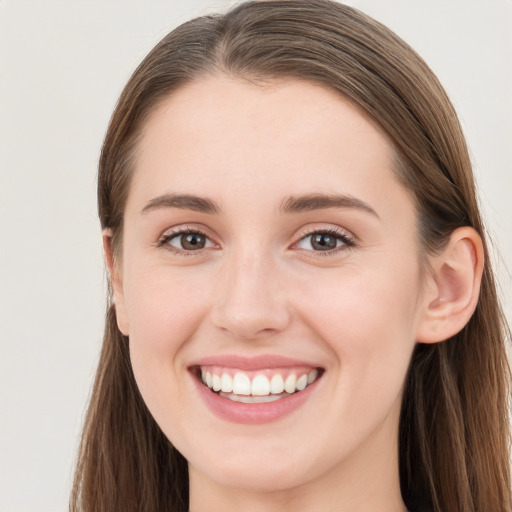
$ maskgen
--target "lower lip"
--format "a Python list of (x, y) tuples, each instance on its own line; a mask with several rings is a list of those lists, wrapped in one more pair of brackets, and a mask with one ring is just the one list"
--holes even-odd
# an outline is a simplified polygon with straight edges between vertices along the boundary
[(298, 409), (308, 398), (316, 386), (317, 380), (301, 391), (286, 397), (271, 402), (250, 404), (237, 402), (221, 397), (199, 381), (195, 376), (192, 376), (201, 397), (212, 412), (219, 417), (224, 420), (236, 423), (249, 424), (259, 424), (276, 421)]

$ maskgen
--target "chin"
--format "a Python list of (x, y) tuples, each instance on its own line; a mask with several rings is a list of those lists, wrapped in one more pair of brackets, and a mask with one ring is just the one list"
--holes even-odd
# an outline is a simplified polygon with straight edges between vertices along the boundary
[(280, 492), (303, 486), (313, 479), (314, 475), (303, 467), (297, 468), (297, 464), (291, 464), (285, 461), (278, 465), (261, 459), (243, 463), (239, 461), (224, 461), (213, 468), (197, 467), (203, 478), (209, 479), (220, 486), (255, 493), (267, 493)]

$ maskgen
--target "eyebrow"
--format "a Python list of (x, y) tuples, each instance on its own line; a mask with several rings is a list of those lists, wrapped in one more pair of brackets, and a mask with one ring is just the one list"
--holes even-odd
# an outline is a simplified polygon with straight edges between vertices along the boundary
[(326, 194), (314, 193), (300, 196), (291, 196), (282, 203), (280, 209), (281, 213), (298, 213), (323, 209), (332, 208), (343, 208), (359, 210), (370, 214), (378, 218), (380, 217), (375, 210), (362, 200), (349, 195)]
[[(344, 195), (314, 193), (298, 196), (290, 196), (281, 202), (280, 212), (286, 214), (312, 211), (331, 208), (343, 208), (359, 210), (370, 214), (378, 218), (379, 216), (375, 210), (362, 200), (349, 195)], [(210, 214), (219, 214), (221, 210), (220, 206), (214, 201), (208, 198), (187, 194), (171, 194), (162, 195), (151, 199), (148, 203), (142, 210), (143, 214), (156, 209), (165, 208), (175, 208), (195, 211)]]
[(142, 209), (142, 213), (146, 213), (153, 210), (163, 208), (174, 208), (190, 210), (210, 214), (216, 214), (220, 213), (220, 208), (213, 200), (188, 194), (165, 194), (150, 200), (146, 206)]

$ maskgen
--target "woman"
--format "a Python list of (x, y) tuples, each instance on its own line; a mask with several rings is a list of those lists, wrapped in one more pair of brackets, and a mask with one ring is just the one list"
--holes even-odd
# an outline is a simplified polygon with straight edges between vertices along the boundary
[(451, 104), (429, 67), (402, 41), (383, 26), (354, 9), (327, 0), (246, 2), (222, 16), (202, 17), (184, 24), (165, 37), (140, 65), (124, 89), (109, 126), (99, 165), (99, 208), (111, 293), (102, 354), (84, 431), (71, 508), (84, 511), (253, 510), (505, 511), (510, 509), (507, 406), (509, 374), (504, 345), (506, 327), (499, 308), (464, 138)]

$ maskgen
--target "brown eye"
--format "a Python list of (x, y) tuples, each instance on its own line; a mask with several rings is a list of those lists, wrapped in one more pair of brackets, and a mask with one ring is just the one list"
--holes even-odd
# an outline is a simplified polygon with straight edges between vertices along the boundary
[(190, 233), (186, 234), (180, 235), (182, 248), (186, 250), (192, 250), (201, 249), (205, 247), (206, 243), (206, 237), (198, 233)]
[(316, 233), (311, 236), (311, 245), (313, 249), (322, 251), (335, 249), (337, 245), (337, 239), (333, 235), (321, 233)]
[(317, 252), (333, 253), (339, 250), (346, 249), (354, 246), (355, 244), (352, 238), (347, 233), (336, 230), (329, 230), (325, 231), (319, 231), (313, 232), (303, 237), (297, 244), (298, 248), (310, 251)]
[(168, 234), (162, 237), (158, 244), (161, 246), (167, 246), (176, 252), (191, 252), (198, 251), (205, 248), (213, 247), (214, 245), (208, 237), (204, 233), (187, 230)]

